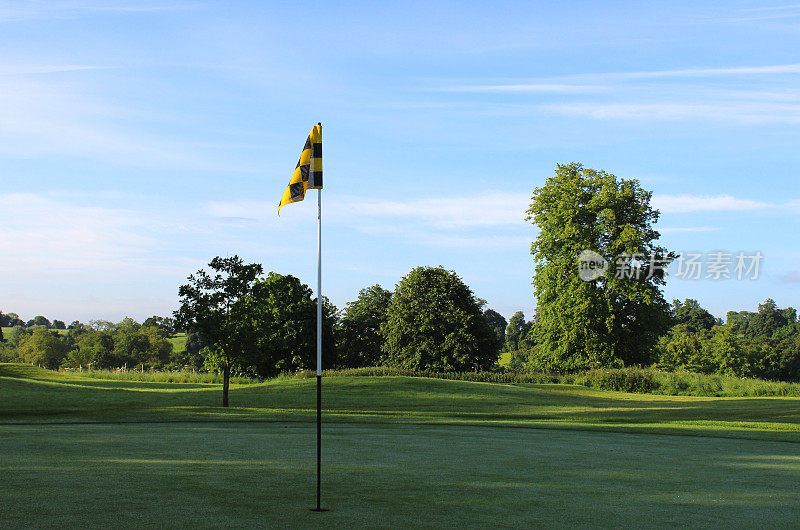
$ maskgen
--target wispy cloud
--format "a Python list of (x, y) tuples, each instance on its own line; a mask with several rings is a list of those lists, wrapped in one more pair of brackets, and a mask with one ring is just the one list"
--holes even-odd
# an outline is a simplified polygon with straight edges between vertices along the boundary
[(733, 197), (728, 195), (706, 196), (683, 194), (685, 195), (655, 195), (652, 200), (653, 205), (663, 213), (684, 213), (710, 211), (748, 211), (761, 210), (774, 207), (771, 203)]
[(767, 101), (740, 101), (731, 103), (709, 102), (681, 103), (666, 102), (662, 103), (632, 102), (621, 103), (585, 102), (550, 104), (541, 105), (537, 108), (554, 113), (589, 117), (593, 119), (604, 120), (622, 119), (627, 120), (659, 120), (704, 119), (758, 123), (800, 123), (800, 104), (779, 104)]
[(402, 219), (425, 223), (440, 228), (515, 225), (523, 224), (524, 214), (530, 199), (525, 194), (496, 191), (487, 192), (466, 196), (448, 196), (400, 201), (358, 197), (344, 197), (333, 206), (335, 215), (342, 218), (365, 217), (384, 219)]
[[(329, 196), (325, 204), (324, 222), (344, 226), (361, 233), (393, 237), (418, 245), (431, 247), (466, 248), (523, 248), (530, 245), (533, 227), (523, 221), (529, 198), (524, 194), (490, 190), (479, 194), (420, 199), (388, 200), (357, 196)], [(203, 210), (216, 220), (235, 219), (257, 219), (265, 223), (276, 224), (275, 203), (271, 202), (242, 200), (238, 201), (209, 201)], [(309, 221), (315, 209), (310, 208), (286, 213), (291, 216), (300, 216)]]
[[(388, 200), (357, 196), (332, 196), (326, 201), (326, 219), (339, 223), (360, 222), (367, 219), (391, 222), (400, 221), (427, 225), (441, 229), (465, 227), (486, 227), (523, 224), (524, 213), (528, 206), (529, 198), (524, 194), (491, 190), (486, 192), (464, 196), (446, 196), (435, 198), (400, 200)], [(214, 218), (227, 218), (269, 219), (275, 217), (276, 206), (274, 202), (242, 200), (238, 201), (209, 201), (203, 209)]]
[(693, 233), (712, 232), (719, 231), (722, 229), (719, 227), (658, 227), (657, 229), (661, 234), (668, 233)]
[(500, 84), (478, 85), (460, 85), (438, 88), (432, 90), (441, 92), (508, 93), (546, 93), (569, 94), (582, 94), (600, 92), (610, 90), (610, 87), (597, 85), (584, 85), (564, 84), (542, 83), (524, 83), (520, 84)]
[(0, 2), (0, 22), (10, 22), (35, 19), (65, 19), (78, 18), (95, 14), (104, 14), (115, 13), (124, 14), (147, 13), (155, 13), (167, 11), (179, 11), (196, 9), (204, 5), (199, 3), (157, 2), (135, 2), (117, 1), (113, 2), (91, 1), (50, 1), (46, 2)]
[[(495, 105), (504, 105), (503, 97), (516, 96), (514, 100), (505, 101), (505, 106), (519, 111), (542, 112), (610, 121), (617, 120), (698, 120), (749, 123), (800, 123), (800, 96), (795, 88), (800, 70), (800, 63), (784, 64), (686, 68), (678, 69), (617, 72), (582, 73), (549, 78), (521, 80), (505, 80), (492, 83), (459, 84), (437, 89), (436, 91), (466, 94), (475, 93), (494, 98)], [(481, 109), (485, 109), (485, 100)]]
[(0, 64), (0, 76), (9, 76), (32, 75), (60, 73), (102, 69), (104, 67), (92, 65), (75, 65), (71, 64), (59, 65), (29, 65), (7, 64)]
[[(112, 209), (92, 206), (84, 206), (31, 193), (8, 193), (0, 195), (0, 247), (4, 249), (0, 269), (6, 276), (21, 274), (29, 277), (36, 274), (73, 273), (81, 274), (103, 272), (138, 266), (156, 244), (153, 230), (148, 230), (144, 217), (131, 210)], [(143, 264), (148, 268), (154, 264)]]
[(800, 271), (791, 271), (778, 278), (783, 283), (800, 283)]
[(800, 73), (800, 63), (789, 63), (776, 65), (725, 67), (673, 69), (665, 70), (627, 72), (619, 72), (599, 74), (587, 74), (579, 77), (593, 77), (608, 79), (645, 79), (675, 77), (699, 77), (771, 75)]
[[(0, 125), (0, 151), (12, 156), (33, 156), (46, 154), (95, 159), (140, 167), (196, 170), (233, 169), (239, 162), (224, 163), (213, 159), (211, 154), (197, 147), (201, 143), (166, 136), (151, 125), (153, 120), (164, 120), (164, 114), (146, 110), (126, 105), (124, 101), (117, 101), (96, 96), (79, 81), (67, 81), (50, 77), (12, 75), (14, 71), (36, 73), (72, 72), (97, 69), (73, 65), (17, 66), (7, 64), (0, 67)], [(84, 85), (91, 86), (90, 79)]]

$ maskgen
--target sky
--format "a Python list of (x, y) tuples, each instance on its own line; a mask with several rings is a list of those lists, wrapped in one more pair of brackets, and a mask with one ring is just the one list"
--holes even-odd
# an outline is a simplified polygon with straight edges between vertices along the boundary
[[(538, 230), (524, 219), (532, 194), (560, 164), (574, 161), (642, 182), (660, 211), (661, 245), (684, 254), (731, 256), (731, 278), (669, 276), (665, 298), (694, 298), (720, 318), (729, 310), (753, 310), (769, 296), (781, 306), (800, 306), (800, 185), (800, 4), (788, 2), (314, 2), (0, 1), (0, 310), (29, 319), (39, 314), (65, 321), (167, 315), (178, 306), (178, 286), (213, 257), (235, 255), (316, 287), (316, 191), (303, 202), (275, 211), (312, 124), (324, 123), (323, 291), (340, 309), (363, 288), (378, 283), (390, 289), (416, 265), (441, 265), (456, 272), (489, 306), (507, 317), (522, 309), (529, 318), (534, 310), (530, 245)], [(734, 269), (738, 256), (757, 256), (759, 271), (738, 279)]]

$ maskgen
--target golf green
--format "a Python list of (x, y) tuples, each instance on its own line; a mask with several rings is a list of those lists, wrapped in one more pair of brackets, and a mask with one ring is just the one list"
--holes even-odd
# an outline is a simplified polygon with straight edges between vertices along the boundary
[(651, 527), (680, 524), (701, 527), (746, 526), (795, 527), (800, 519), (800, 447), (797, 443), (690, 436), (454, 425), (334, 423), (324, 428), (323, 506), (331, 511), (311, 513), (315, 498), (315, 433), (313, 424), (252, 422), (1, 425), (0, 430), (0, 519), (4, 527), (67, 527), (71, 526), (172, 527), (265, 526), (273, 527), (424, 526), (622, 526)]

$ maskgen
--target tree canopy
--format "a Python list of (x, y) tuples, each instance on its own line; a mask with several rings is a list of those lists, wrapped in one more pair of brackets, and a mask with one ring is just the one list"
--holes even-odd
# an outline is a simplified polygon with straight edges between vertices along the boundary
[(381, 330), (384, 337), (383, 359), (386, 364), (408, 369), (426, 369), (444, 371), (458, 371), (490, 368), (497, 361), (499, 348), (495, 333), (487, 322), (473, 293), (456, 274), (441, 267), (416, 267), (397, 284), (388, 309), (388, 320)]
[[(299, 369), (316, 369), (317, 304), (311, 289), (294, 276), (271, 272), (263, 279), (255, 282), (248, 303), (248, 310), (253, 321), (255, 333), (254, 347), (249, 358), (243, 360), (243, 364), (253, 368), (256, 374), (263, 377), (275, 375), (282, 372), (293, 372)], [(323, 368), (334, 367), (336, 353), (333, 332), (336, 319), (336, 308), (323, 296), (323, 320), (322, 324), (323, 338)]]
[(338, 354), (337, 364), (342, 367), (353, 368), (379, 365), (381, 357), (381, 348), (383, 341), (380, 328), (386, 323), (388, 317), (387, 312), (391, 299), (392, 293), (377, 284), (360, 290), (357, 299), (347, 304), (341, 319), (337, 346)]
[(250, 295), (256, 280), (263, 272), (261, 264), (245, 264), (239, 256), (225, 258), (214, 257), (208, 265), (212, 272), (201, 269), (188, 277), (188, 283), (179, 287), (180, 307), (174, 314), (178, 328), (199, 333), (207, 340), (209, 353), (220, 367), (223, 374), (223, 406), (227, 408), (230, 373), (235, 363), (247, 360), (252, 354), (252, 348), (255, 342), (254, 328), (250, 312)]
[[(535, 264), (534, 288), (538, 306), (538, 317), (533, 329), (534, 346), (532, 359), (535, 365), (561, 369), (573, 369), (597, 365), (646, 364), (650, 363), (657, 338), (669, 327), (668, 308), (661, 291), (665, 281), (665, 266), (676, 256), (657, 244), (659, 233), (653, 228), (660, 214), (650, 206), (651, 193), (643, 189), (637, 180), (619, 179), (612, 174), (587, 168), (577, 163), (556, 166), (555, 175), (534, 191), (527, 218), (541, 230), (531, 248)], [(608, 269), (605, 274), (587, 282), (579, 274), (579, 256), (585, 251), (592, 251), (604, 259)]]

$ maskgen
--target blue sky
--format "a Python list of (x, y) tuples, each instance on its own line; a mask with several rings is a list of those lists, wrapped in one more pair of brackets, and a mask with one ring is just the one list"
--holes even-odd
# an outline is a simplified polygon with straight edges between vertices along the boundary
[(677, 251), (763, 252), (759, 280), (669, 280), (667, 299), (694, 297), (720, 317), (728, 310), (751, 310), (768, 296), (782, 306), (800, 306), (800, 185), (800, 4), (740, 2), (597, 3), (593, 2), (402, 2), (251, 3), (241, 2), (0, 2), (0, 310), (70, 320), (138, 318), (171, 312), (177, 306), (177, 289), (187, 275), (218, 255), (237, 254), (272, 271), (294, 274), (313, 287), (316, 275), (315, 203), (309, 200), (274, 212), (310, 127), (319, 120), (325, 126), (324, 291), (339, 308), (375, 282), (390, 288), (415, 265), (442, 265), (457, 272), (489, 306), (508, 316), (521, 308), (529, 317), (534, 307), (529, 249), (536, 228), (522, 220), (531, 194), (560, 163), (574, 161), (627, 178), (639, 178), (661, 211), (662, 244)]

